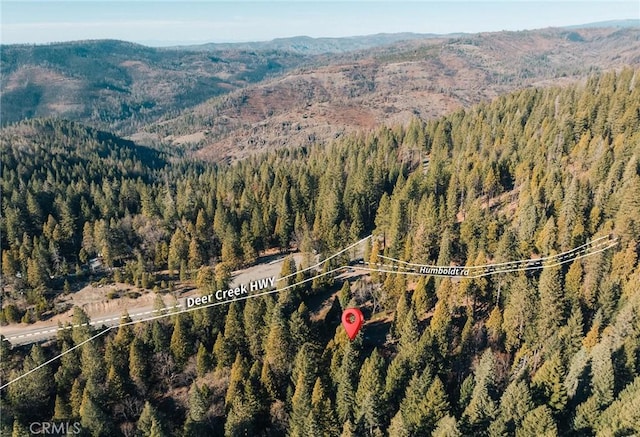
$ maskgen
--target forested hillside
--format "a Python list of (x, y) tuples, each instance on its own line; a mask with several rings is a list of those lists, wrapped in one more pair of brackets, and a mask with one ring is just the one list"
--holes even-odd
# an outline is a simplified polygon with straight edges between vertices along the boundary
[(123, 133), (134, 132), (146, 124), (169, 114), (176, 114), (182, 109), (285, 71), (306, 61), (306, 57), (289, 52), (266, 50), (260, 52), (237, 50), (215, 50), (199, 53), (187, 50), (153, 48), (117, 40), (98, 40), (60, 43), (44, 45), (1, 45), (2, 58), (0, 88), (3, 94), (1, 111), (2, 125), (26, 119), (55, 116), (80, 121)]
[(183, 146), (187, 144), (200, 149), (199, 156), (215, 160), (243, 157), (275, 148), (318, 144), (362, 130), (369, 130), (381, 125), (407, 124), (413, 116), (425, 119), (435, 118), (528, 86), (542, 86), (572, 83), (598, 71), (626, 66), (640, 67), (640, 28), (619, 29), (600, 28), (596, 29), (544, 29), (532, 31), (487, 33), (400, 42), (390, 46), (316, 58), (314, 66), (296, 69), (276, 78), (260, 82), (185, 110), (179, 115), (144, 127), (144, 137)]
[(162, 143), (201, 149), (200, 157), (218, 161), (240, 158), (281, 147), (316, 145), (363, 130), (408, 123), (411, 118), (432, 119), (528, 86), (571, 83), (599, 71), (626, 66), (640, 67), (640, 30), (633, 20), (627, 28), (608, 22), (599, 27), (444, 35), (429, 38), (413, 34), (372, 35), (363, 37), (324, 39), (297, 38), (276, 40), (270, 42), (166, 48), (154, 48), (116, 40), (79, 41), (41, 45), (0, 45), (3, 61), (0, 67), (0, 123), (4, 125), (27, 119), (53, 117), (76, 121), (151, 145)]
[[(86, 344), (2, 390), (1, 435), (28, 435), (27, 424), (35, 420), (63, 419), (78, 420), (87, 436), (329, 435), (451, 436), (460, 435), (629, 435), (640, 432), (640, 86), (640, 70), (626, 69), (589, 77), (583, 84), (567, 87), (529, 88), (435, 120), (419, 121), (342, 138), (325, 147), (286, 148), (227, 165), (207, 164), (168, 152), (158, 152), (76, 124), (54, 120), (24, 122), (1, 130), (3, 178), (2, 269), (14, 309), (2, 312), (6, 321), (25, 309), (34, 318), (43, 317), (54, 301), (45, 291), (84, 280), (86, 262), (100, 253), (115, 280), (131, 282), (164, 294), (171, 292), (156, 281), (156, 275), (165, 270), (177, 281), (193, 280), (204, 292), (225, 282), (229, 270), (254, 261), (266, 248), (294, 248), (324, 256), (372, 232), (374, 237), (366, 258), (381, 254), (416, 263), (478, 265), (560, 253), (601, 235), (614, 234), (620, 243), (612, 250), (541, 271), (456, 280), (375, 273), (352, 282), (321, 280), (288, 291), (119, 328)], [(12, 379), (99, 332), (86, 326), (61, 331), (52, 344), (12, 349), (2, 341), (1, 381)], [(362, 307), (367, 321), (355, 342), (349, 342), (340, 324), (340, 310), (350, 304)], [(76, 308), (72, 323), (83, 324), (88, 316)], [(282, 273), (301, 267), (286, 263)]]

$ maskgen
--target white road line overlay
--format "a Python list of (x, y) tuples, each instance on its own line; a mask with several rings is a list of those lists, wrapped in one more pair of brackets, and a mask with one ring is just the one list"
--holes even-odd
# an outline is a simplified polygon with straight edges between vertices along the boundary
[[(326, 262), (342, 254), (364, 242), (373, 236), (369, 235), (326, 258), (316, 264), (299, 271), (294, 272), (278, 279), (279, 280), (287, 279), (296, 275), (316, 268), (321, 266)], [(127, 315), (132, 318), (157, 312), (168, 311), (183, 307), (182, 303), (176, 305), (158, 310), (154, 310), (130, 315)], [(124, 315), (118, 318), (104, 319), (89, 322), (88, 324), (93, 325), (126, 318)], [(55, 332), (66, 329), (72, 329), (78, 327), (86, 326), (87, 322), (83, 324), (60, 327), (54, 330)], [(6, 337), (3, 339), (8, 341), (15, 339), (24, 337), (25, 335)], [(323, 274), (317, 275), (314, 277), (319, 277), (343, 268), (344, 266)], [(28, 335), (38, 335), (46, 333), (48, 331), (39, 331)], [(292, 285), (298, 285), (307, 282), (307, 280)], [(206, 306), (199, 306), (196, 308), (205, 308), (212, 305), (208, 305)], [(146, 320), (135, 320), (136, 323), (141, 322)], [(169, 315), (182, 313), (180, 312), (170, 313)], [(271, 292), (279, 291), (277, 290), (272, 290)], [(245, 300), (243, 299), (233, 299), (236, 300)], [(250, 295), (254, 297), (258, 295)], [(283, 290), (290, 287), (285, 287)]]
[[(509, 266), (510, 269), (515, 263), (515, 265), (523, 263), (541, 263), (559, 258), (568, 257), (575, 259), (573, 255), (577, 252), (587, 252), (593, 249), (613, 243), (617, 244), (617, 238), (613, 238), (609, 235), (607, 235), (588, 242), (582, 245), (576, 247), (568, 251), (557, 254), (544, 257), (490, 264), (475, 266), (446, 266), (446, 268), (455, 267), (464, 268), (469, 270), (476, 269), (483, 269), (497, 267), (504, 267)], [(445, 268), (445, 266), (430, 265), (411, 263), (382, 255), (378, 255), (378, 257), (389, 260), (409, 266), (420, 268)]]
[[(426, 274), (406, 271), (374, 269), (352, 265), (344, 265), (282, 288), (278, 288), (255, 294), (239, 297), (235, 299), (216, 302), (206, 305), (192, 307), (169, 313), (166, 311), (184, 306), (178, 303), (172, 307), (150, 311), (154, 312), (167, 312), (165, 313), (139, 320), (134, 320), (124, 323), (120, 323), (118, 327), (149, 321), (207, 308), (267, 295), (286, 290), (311, 281), (317, 278), (350, 268), (368, 271), (424, 276)], [(561, 260), (554, 264), (540, 264), (536, 266), (505, 270), (495, 270), (473, 276), (465, 276), (464, 279), (477, 278), (499, 273), (505, 273), (519, 271), (536, 270), (561, 265), (577, 259), (588, 257), (612, 248), (618, 244), (617, 238), (612, 243), (596, 251), (587, 251), (569, 259)], [(0, 386), (1, 390), (39, 369), (55, 361), (75, 349), (115, 328), (115, 325), (107, 328), (86, 340), (57, 355), (26, 373)], [(319, 263), (313, 267), (318, 267), (328, 260), (335, 257), (349, 249), (355, 246), (354, 244)], [(89, 323), (58, 328), (54, 331), (85, 326)], [(40, 334), (46, 331), (41, 331), (26, 335), (30, 336)], [(371, 237), (371, 235), (355, 243), (358, 244)], [(137, 313), (128, 317), (135, 317), (146, 313)], [(295, 275), (291, 274), (279, 279), (284, 279)], [(516, 263), (516, 261), (508, 263), (502, 263), (503, 265)], [(104, 322), (100, 321), (90, 322), (90, 324)], [(533, 260), (523, 260), (520, 262), (527, 262)], [(16, 338), (22, 338), (24, 334)], [(555, 258), (551, 256), (546, 258)], [(120, 318), (126, 318), (126, 315)]]
[[(478, 278), (499, 273), (504, 273), (533, 270), (560, 265), (570, 261), (601, 252), (615, 246), (618, 241), (608, 236), (603, 236), (563, 253), (544, 257), (500, 263), (464, 267), (469, 270), (484, 269), (501, 266), (502, 268), (466, 276), (427, 274), (432, 276), (462, 278)], [(381, 258), (404, 264), (405, 265), (394, 265), (378, 263), (374, 264), (364, 262), (371, 267), (367, 268), (355, 266), (343, 266), (333, 270), (331, 272), (337, 271), (347, 267), (357, 268), (361, 270), (414, 275), (427, 275), (424, 273), (416, 272), (414, 267), (440, 268), (445, 266), (426, 265), (411, 263), (384, 256), (377, 255)], [(26, 336), (34, 336), (88, 325), (85, 323), (76, 325), (62, 327), (26, 334), (16, 335), (9, 337), (4, 337), (6, 341), (22, 338)], [(301, 273), (320, 266), (327, 261), (336, 257), (370, 238), (371, 234), (364, 238), (318, 263), (301, 271)], [(183, 304), (177, 304), (171, 307), (127, 315), (132, 318), (183, 307)], [(92, 321), (87, 324), (93, 325), (122, 319), (128, 316), (124, 316)], [(570, 257), (562, 262), (551, 264), (546, 263), (542, 265), (543, 261), (553, 261)], [(517, 265), (525, 263), (536, 263), (541, 265), (521, 267)], [(403, 269), (408, 271), (404, 272), (396, 270), (383, 270), (378, 267), (385, 267), (391, 269)], [(280, 280), (295, 276), (297, 272), (278, 279)], [(605, 244), (605, 247), (597, 251), (589, 251)], [(142, 319), (134, 321), (138, 323), (146, 320)], [(314, 277), (325, 276), (328, 272)], [(577, 252), (583, 252), (578, 256), (574, 256)], [(303, 281), (293, 285), (298, 285), (308, 281)], [(208, 306), (197, 306), (204, 309)], [(600, 242), (605, 239), (609, 241)], [(374, 266), (379, 268), (370, 268)], [(179, 314), (179, 312), (171, 314)]]
[(0, 386), (0, 390), (1, 390), (12, 384), (52, 362), (56, 360), (64, 355), (68, 353), (111, 330), (114, 327), (109, 327), (104, 330), (82, 342), (70, 348), (64, 352), (37, 366), (33, 369)]
[(432, 276), (468, 279), (479, 278), (500, 273), (507, 273), (521, 271), (537, 270), (557, 266), (568, 263), (577, 259), (581, 259), (590, 256), (603, 252), (618, 245), (616, 240), (615, 242), (596, 251), (587, 252), (568, 259), (566, 259), (550, 264), (543, 264), (535, 266), (498, 270), (494, 270), (474, 275), (463, 276), (428, 274), (417, 272), (393, 270), (387, 270), (356, 266), (351, 266), (351, 268), (368, 271), (376, 272), (402, 274), (417, 276)]
[[(136, 317), (151, 314), (151, 313), (168, 311), (172, 309), (178, 308), (183, 306), (182, 303), (174, 306), (166, 308), (154, 310), (128, 315), (123, 315), (119, 317), (110, 318), (106, 319), (102, 319), (81, 324), (72, 325), (68, 325), (52, 329), (41, 331), (36, 332), (28, 334), (16, 335), (4, 338), (5, 341), (9, 341), (13, 339), (21, 338), (27, 336), (33, 336), (48, 333), (57, 332), (62, 330), (66, 330), (89, 325), (94, 325), (102, 323), (120, 320), (124, 318), (131, 317)], [(176, 312), (171, 314), (177, 314)]]
[[(346, 268), (349, 266), (342, 266), (332, 270), (293, 284), (282, 288), (278, 288), (260, 293), (239, 297), (231, 301), (220, 301), (207, 305), (191, 307), (177, 312), (153, 316), (146, 319), (121, 323), (118, 327), (157, 319), (197, 310), (229, 303), (235, 301), (239, 301), (274, 293), (298, 286), (303, 283), (309, 282), (318, 277), (324, 276)], [(31, 373), (56, 360), (75, 349), (96, 338), (116, 327), (117, 326), (111, 326), (86, 340), (60, 354), (55, 356), (49, 360), (26, 373), (8, 382), (0, 387), (0, 391)], [(179, 307), (177, 305), (172, 308)]]

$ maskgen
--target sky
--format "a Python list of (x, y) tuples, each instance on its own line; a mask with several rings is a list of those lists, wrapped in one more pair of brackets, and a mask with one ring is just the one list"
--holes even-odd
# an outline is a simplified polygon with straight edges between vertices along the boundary
[(313, 37), (337, 37), (383, 33), (409, 32), (441, 34), (463, 32), (471, 33), (506, 30), (519, 30), (590, 23), (608, 20), (640, 18), (640, 4), (639, 0), (611, 1), (559, 1), (549, 0), (527, 1), (520, 0), (484, 1), (366, 1), (362, 0), (340, 1), (245, 1), (158, 1), (140, 0), (118, 1), (97, 0), (69, 1), (14, 1), (0, 0), (0, 39), (3, 44), (24, 43), (40, 43), (92, 39), (118, 39), (156, 46), (213, 42), (231, 42), (262, 41), (278, 38), (305, 35)]

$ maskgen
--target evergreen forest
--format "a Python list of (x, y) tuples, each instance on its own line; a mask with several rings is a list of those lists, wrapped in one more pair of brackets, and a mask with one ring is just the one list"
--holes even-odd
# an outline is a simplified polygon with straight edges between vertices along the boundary
[[(343, 280), (327, 275), (274, 294), (178, 314), (167, 308), (165, 318), (120, 326), (98, 336), (104, 327), (87, 325), (89, 315), (76, 306), (69, 323), (83, 326), (60, 330), (54, 340), (19, 347), (0, 341), (0, 379), (4, 385), (63, 352), (63, 356), (1, 390), (0, 435), (30, 436), (29, 423), (55, 420), (81, 423), (81, 435), (100, 437), (221, 436), (627, 436), (640, 432), (640, 70), (628, 68), (592, 75), (573, 85), (527, 88), (442, 117), (363, 131), (323, 145), (286, 147), (230, 163), (210, 163), (171, 146), (146, 147), (79, 123), (57, 119), (33, 119), (6, 126), (0, 131), (2, 168), (2, 324), (33, 323), (65, 310), (56, 301), (93, 281), (129, 284), (144, 293), (154, 293), (159, 310), (179, 287), (189, 283), (205, 295), (230, 283), (231, 271), (256, 264), (264, 254), (301, 252), (301, 264), (288, 257), (280, 276), (290, 275), (370, 234), (363, 259), (376, 263), (379, 255), (419, 264), (471, 266), (548, 256), (564, 252), (606, 234), (616, 236), (618, 244), (609, 250), (557, 266), (469, 279), (453, 279), (374, 272)], [(342, 309), (354, 306), (362, 308), (366, 322), (355, 340), (350, 342), (341, 324)], [(310, 277), (307, 271), (279, 283), (295, 284)], [(99, 258), (105, 269), (97, 275), (89, 265)], [(336, 258), (322, 267), (326, 272), (340, 265)]]

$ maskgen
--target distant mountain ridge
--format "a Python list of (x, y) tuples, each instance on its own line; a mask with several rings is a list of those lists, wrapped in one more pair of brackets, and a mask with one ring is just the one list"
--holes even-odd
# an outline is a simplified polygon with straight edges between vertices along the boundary
[(623, 19), (621, 20), (612, 20), (595, 22), (576, 25), (563, 26), (563, 28), (573, 29), (588, 28), (621, 28), (640, 27), (640, 19)]
[(442, 35), (432, 34), (404, 33), (381, 33), (379, 34), (347, 37), (325, 38), (315, 38), (307, 36), (299, 36), (284, 38), (279, 38), (268, 41), (229, 43), (209, 43), (197, 45), (180, 46), (176, 48), (201, 51), (218, 50), (281, 50), (308, 55), (315, 55), (331, 53), (342, 53), (359, 50), (364, 50), (380, 46), (396, 43), (401, 41), (418, 40), (443, 37)]
[[(404, 41), (440, 38), (453, 38), (471, 34), (460, 32), (446, 34), (405, 32), (403, 33), (384, 33), (344, 37), (324, 37), (316, 38), (304, 35), (274, 39), (267, 41), (259, 41), (224, 43), (209, 43), (189, 45), (179, 45), (171, 48), (194, 50), (198, 51), (203, 50), (284, 50), (302, 54), (313, 55), (333, 53), (342, 53), (393, 44)], [(640, 19), (628, 19), (624, 20), (613, 20), (558, 27), (562, 29), (601, 28), (619, 28), (640, 27)]]
[(218, 150), (213, 156), (235, 155), (238, 149), (287, 143), (323, 141), (350, 130), (367, 129), (382, 122), (404, 122), (413, 116), (430, 117), (524, 86), (546, 81), (574, 80), (596, 70), (640, 63), (639, 19), (603, 22), (607, 29), (577, 26), (526, 31), (445, 35), (403, 33), (341, 38), (283, 38), (268, 42), (157, 48), (116, 40), (79, 41), (41, 45), (2, 45), (0, 71), (0, 119), (3, 125), (35, 117), (59, 117), (82, 122), (123, 135), (139, 134), (153, 142), (158, 141)]

